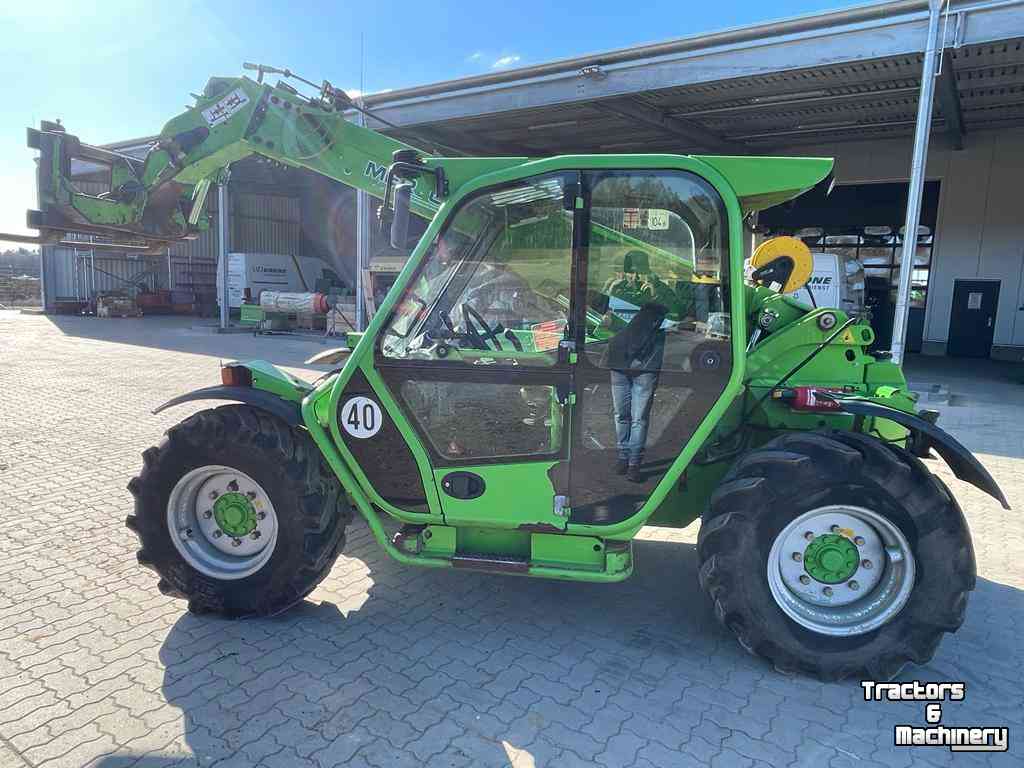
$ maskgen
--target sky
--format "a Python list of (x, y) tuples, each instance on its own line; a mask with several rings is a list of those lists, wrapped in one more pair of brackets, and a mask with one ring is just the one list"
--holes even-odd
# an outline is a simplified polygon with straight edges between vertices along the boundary
[(286, 67), (317, 83), (324, 78), (349, 91), (375, 92), (530, 65), (567, 57), (653, 42), (862, 3), (855, 0), (784, 0), (771, 4), (749, 0), (703, 3), (674, 0), (589, 0), (585, 3), (548, 2), (387, 2), (353, 4), (336, 2), (203, 0), (71, 2), (63, 0), (5, 0), (0, 5), (0, 82), (4, 83), (0, 115), (0, 232), (36, 234), (24, 227), (26, 209), (35, 207), (34, 152), (25, 146), (25, 127), (57, 118), (85, 143), (98, 144), (155, 134), (167, 120), (192, 103), (189, 92), (200, 92), (210, 76), (239, 76), (244, 60)]

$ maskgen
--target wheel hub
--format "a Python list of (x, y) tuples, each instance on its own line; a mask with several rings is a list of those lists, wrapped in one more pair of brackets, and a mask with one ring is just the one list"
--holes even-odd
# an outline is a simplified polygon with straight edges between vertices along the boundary
[(170, 493), (167, 506), (167, 525), (172, 541), (182, 558), (191, 566), (205, 575), (224, 580), (245, 578), (263, 567), (273, 554), (277, 542), (278, 525), (274, 507), (267, 492), (248, 475), (230, 467), (209, 465), (192, 470), (181, 477)]
[(226, 534), (237, 537), (246, 536), (253, 532), (257, 526), (257, 513), (248, 497), (238, 492), (229, 492), (220, 496), (216, 501), (213, 508), (214, 517), (220, 529)]
[(913, 553), (903, 532), (883, 515), (861, 507), (831, 505), (806, 512), (793, 520), (778, 533), (769, 553), (767, 565), (769, 587), (776, 602), (785, 614), (802, 626), (825, 635), (850, 636), (866, 633), (886, 623), (904, 607), (913, 588), (915, 569)]
[(818, 582), (829, 584), (835, 584), (849, 580), (858, 569), (860, 561), (858, 550), (854, 543), (842, 535), (829, 533), (815, 538), (806, 548), (803, 555), (804, 566), (807, 573)]

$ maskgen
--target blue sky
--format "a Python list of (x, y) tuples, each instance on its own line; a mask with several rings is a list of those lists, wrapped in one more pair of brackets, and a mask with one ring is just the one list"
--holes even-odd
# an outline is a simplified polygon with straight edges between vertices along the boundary
[(347, 3), (202, 1), (144, 2), (105, 0), (101, 3), (16, 0), (0, 5), (0, 81), (5, 85), (0, 115), (0, 231), (24, 232), (24, 209), (35, 207), (32, 153), (25, 145), (25, 126), (60, 117), (68, 130), (88, 143), (102, 143), (156, 133), (168, 118), (180, 112), (211, 75), (240, 75), (243, 60), (288, 67), (315, 82), (325, 78), (347, 90), (361, 87), (360, 42), (364, 48), (363, 88), (369, 92), (421, 84), (693, 34), (862, 3), (845, 0), (785, 0), (772, 4), (747, 0), (717, 3), (681, 2), (677, 0), (589, 0), (585, 3), (551, 2), (365, 2), (355, 11)]

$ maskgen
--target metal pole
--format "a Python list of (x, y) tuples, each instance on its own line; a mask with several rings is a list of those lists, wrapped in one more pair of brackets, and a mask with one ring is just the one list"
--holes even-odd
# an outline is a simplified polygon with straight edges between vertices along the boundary
[[(356, 190), (356, 262), (355, 266), (356, 286), (356, 298), (355, 319), (356, 329), (360, 331), (365, 330), (368, 319), (365, 312), (365, 288), (363, 280), (363, 270), (369, 267), (370, 258), (371, 218), (370, 214), (371, 208), (370, 196), (362, 190)], [(366, 116), (362, 113), (358, 113), (357, 124), (366, 127)], [(362, 106), (362, 98), (358, 102)]]
[(897, 365), (902, 363), (905, 351), (910, 291), (914, 257), (917, 244), (917, 236), (930, 133), (935, 82), (937, 75), (936, 56), (941, 47), (938, 42), (938, 35), (941, 10), (944, 0), (929, 0), (930, 11), (927, 40), (923, 64), (908, 195), (896, 306), (895, 307), (891, 348), (892, 359)]
[(228, 267), (229, 249), (229, 219), (228, 189), (230, 174), (230, 167), (223, 171), (218, 188), (218, 231), (221, 283), (220, 310), (220, 330), (228, 330), (230, 313), (229, 302), (229, 271)]

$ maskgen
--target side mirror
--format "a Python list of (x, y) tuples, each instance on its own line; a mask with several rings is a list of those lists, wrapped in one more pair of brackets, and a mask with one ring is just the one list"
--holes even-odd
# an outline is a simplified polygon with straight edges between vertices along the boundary
[(411, 200), (413, 184), (408, 182), (401, 182), (394, 187), (394, 213), (391, 225), (390, 236), (391, 247), (397, 250), (405, 250), (407, 246)]

